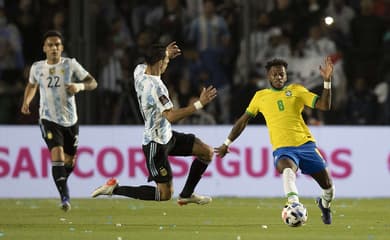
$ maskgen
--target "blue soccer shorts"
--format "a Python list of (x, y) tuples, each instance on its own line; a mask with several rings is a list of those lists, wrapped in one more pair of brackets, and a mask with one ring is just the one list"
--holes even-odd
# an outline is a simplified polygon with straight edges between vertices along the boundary
[(323, 170), (327, 167), (327, 164), (321, 155), (314, 142), (309, 142), (302, 145), (295, 147), (282, 147), (277, 149), (273, 152), (274, 160), (274, 166), (276, 167), (278, 162), (281, 158), (286, 157), (292, 159), (299, 168), (303, 174), (313, 174), (319, 172)]

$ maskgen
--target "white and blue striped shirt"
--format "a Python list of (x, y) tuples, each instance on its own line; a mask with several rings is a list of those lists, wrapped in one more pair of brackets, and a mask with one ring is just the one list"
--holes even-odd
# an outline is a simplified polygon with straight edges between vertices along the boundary
[(75, 96), (67, 92), (65, 85), (74, 82), (78, 82), (84, 79), (89, 73), (73, 58), (62, 57), (59, 63), (51, 65), (45, 60), (35, 62), (32, 66), (30, 70), (29, 82), (32, 84), (38, 84), (40, 91), (40, 106), (39, 111), (40, 119), (45, 119), (66, 127), (74, 125), (78, 121)]
[(134, 71), (134, 79), (135, 89), (137, 93), (137, 97), (141, 113), (143, 117), (145, 124), (143, 143), (141, 144), (145, 145), (152, 141), (162, 144), (167, 144), (172, 136), (172, 130), (170, 122), (162, 115), (163, 111), (173, 108), (173, 104), (170, 100), (168, 90), (159, 76), (154, 76), (145, 74), (146, 64), (139, 64)]

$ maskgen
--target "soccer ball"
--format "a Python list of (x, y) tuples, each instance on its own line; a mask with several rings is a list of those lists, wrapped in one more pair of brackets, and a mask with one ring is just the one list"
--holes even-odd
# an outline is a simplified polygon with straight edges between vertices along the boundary
[(291, 227), (298, 227), (304, 225), (307, 221), (308, 217), (308, 213), (307, 209), (303, 206), (303, 204), (296, 202), (292, 203), (289, 203), (285, 205), (282, 211), (281, 215), (284, 223)]

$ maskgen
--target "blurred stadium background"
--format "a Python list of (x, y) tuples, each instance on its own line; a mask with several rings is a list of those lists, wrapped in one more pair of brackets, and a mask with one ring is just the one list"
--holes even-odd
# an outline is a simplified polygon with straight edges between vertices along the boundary
[[(32, 107), (35, 114), (29, 117), (21, 116), (19, 111), (28, 70), (32, 62), (43, 59), (41, 37), (49, 28), (61, 31), (65, 37), (65, 55), (77, 58), (99, 82), (99, 90), (78, 96), (80, 123), (92, 125), (127, 124), (142, 124), (134, 97), (132, 82), (132, 72), (136, 64), (140, 62), (143, 50), (148, 43), (157, 40), (164, 42), (175, 40), (183, 50), (183, 55), (170, 63), (169, 71), (163, 77), (169, 87), (171, 96), (177, 107), (187, 105), (197, 93), (201, 86), (212, 84), (219, 89), (219, 98), (203, 112), (182, 122), (181, 124), (231, 124), (243, 111), (254, 91), (268, 86), (264, 74), (264, 63), (270, 58), (279, 57), (289, 60), (289, 81), (302, 83), (313, 91), (320, 91), (321, 81), (318, 72), (318, 66), (324, 56), (331, 55), (336, 65), (334, 88), (333, 110), (325, 114), (305, 110), (305, 117), (310, 125), (390, 125), (389, 82), (390, 17), (389, 0), (267, 0), (261, 1), (215, 0), (211, 1), (193, 0), (0, 0), (0, 124), (36, 124), (37, 108)], [(201, 24), (195, 24), (196, 20), (204, 21), (206, 15), (212, 17), (213, 29), (207, 29)], [(264, 123), (260, 117), (251, 123)]]

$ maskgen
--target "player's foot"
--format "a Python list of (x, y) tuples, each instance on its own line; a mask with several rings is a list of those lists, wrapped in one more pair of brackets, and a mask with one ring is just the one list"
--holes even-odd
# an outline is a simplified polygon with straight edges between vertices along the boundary
[(111, 178), (103, 185), (94, 190), (92, 194), (91, 195), (92, 197), (96, 197), (100, 195), (112, 195), (112, 194), (114, 190), (118, 185), (118, 183), (117, 179), (113, 178)]
[(195, 194), (192, 194), (191, 197), (187, 198), (184, 198), (180, 197), (177, 199), (177, 203), (182, 206), (183, 205), (190, 204), (188, 203), (193, 203), (202, 205), (210, 203), (212, 200), (212, 198), (208, 196), (203, 196)]
[(60, 206), (63, 211), (67, 212), (71, 210), (71, 205), (68, 199), (66, 198), (64, 198), (61, 203), (61, 206)]
[(316, 199), (316, 202), (322, 213), (321, 217), (324, 224), (331, 224), (332, 220), (332, 217), (331, 210), (332, 209), (323, 207), (322, 202), (321, 196)]

